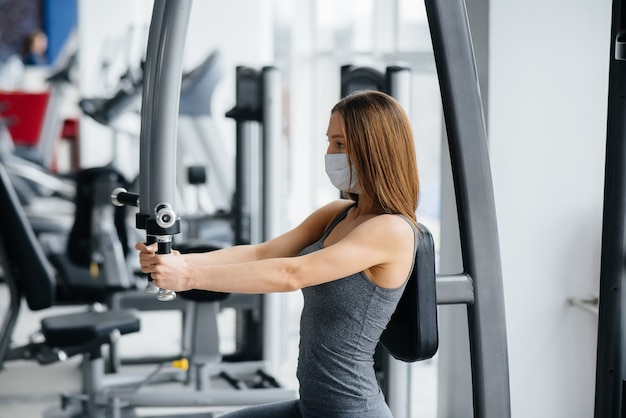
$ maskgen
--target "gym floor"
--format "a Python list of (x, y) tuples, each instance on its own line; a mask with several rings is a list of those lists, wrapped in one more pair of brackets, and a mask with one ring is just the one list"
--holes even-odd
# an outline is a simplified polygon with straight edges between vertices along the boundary
[[(80, 391), (80, 358), (76, 357), (65, 362), (42, 366), (35, 362), (21, 361), (6, 362), (4, 370), (0, 371), (0, 418), (55, 418), (64, 416), (56, 412), (60, 406), (60, 394)], [(126, 335), (120, 341), (121, 356), (137, 357), (149, 351), (152, 356), (176, 354), (180, 352), (181, 335), (180, 330), (181, 317), (178, 311), (153, 311), (142, 313), (142, 331), (136, 334)], [(411, 418), (436, 418), (437, 367), (435, 359), (415, 364), (413, 383), (412, 410)], [(23, 304), (14, 336), (15, 344), (24, 343), (39, 327), (39, 322), (42, 317), (80, 310), (75, 307), (63, 307), (48, 309), (41, 312), (32, 312)], [(204, 412), (213, 412), (217, 416), (228, 409), (222, 408), (187, 409), (151, 408), (141, 408), (136, 410), (137, 416), (152, 416)], [(286, 361), (284, 366), (285, 376), (277, 376), (279, 381), (288, 389), (298, 388), (295, 378), (296, 350), (291, 350), (295, 352)], [(8, 305), (8, 293), (5, 285), (0, 284), (0, 318), (4, 318), (5, 310)], [(293, 339), (293, 346), (297, 347), (297, 330), (288, 333), (288, 338)], [(166, 339), (162, 331), (164, 327), (168, 329)], [(300, 313), (295, 312), (288, 317), (296, 317)]]

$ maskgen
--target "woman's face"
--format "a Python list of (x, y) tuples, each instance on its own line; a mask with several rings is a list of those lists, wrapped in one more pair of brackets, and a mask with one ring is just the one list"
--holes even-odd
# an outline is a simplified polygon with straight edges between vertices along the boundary
[(330, 118), (329, 123), (326, 134), (329, 142), (327, 150), (327, 154), (345, 153), (345, 139), (343, 131), (343, 119), (341, 115), (337, 112), (333, 112)]
[(44, 54), (47, 48), (47, 39), (46, 35), (42, 33), (38, 33), (34, 38), (33, 40), (32, 47), (32, 52), (36, 53), (37, 54)]

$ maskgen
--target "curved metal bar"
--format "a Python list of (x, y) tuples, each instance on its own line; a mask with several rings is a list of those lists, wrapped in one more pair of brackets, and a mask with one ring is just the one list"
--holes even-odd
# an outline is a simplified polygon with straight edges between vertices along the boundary
[(159, 205), (168, 203), (175, 209), (175, 188), (176, 144), (182, 74), (182, 65), (185, 41), (191, 6), (191, 0), (160, 0), (165, 2), (165, 7), (163, 19), (160, 30), (154, 78), (158, 86), (155, 92), (153, 107), (153, 117), (151, 125), (149, 178), (150, 188), (149, 203), (150, 217), (154, 216), (154, 211)]
[(159, 86), (155, 81), (155, 70), (157, 62), (157, 50), (162, 21), (163, 21), (165, 1), (156, 1), (154, 5), (148, 37), (144, 73), (141, 113), (140, 148), (139, 175), (139, 193), (141, 197), (141, 201), (139, 205), (139, 213), (136, 227), (139, 229), (145, 229), (145, 221), (150, 214), (150, 210), (148, 204), (150, 200), (149, 174), (150, 170), (150, 141), (156, 90)]
[[(165, 4), (163, 19), (161, 24), (154, 77), (157, 84), (153, 106), (149, 170), (150, 194), (148, 200), (151, 212), (146, 227), (148, 236), (155, 236), (158, 243), (157, 253), (162, 254), (170, 253), (172, 235), (179, 232), (179, 224), (175, 213), (176, 169), (176, 148), (182, 74), (182, 65), (185, 41), (191, 6), (191, 0), (163, 0)], [(170, 301), (176, 297), (175, 292), (165, 289), (159, 289), (157, 298), (162, 301)], [(170, 221), (164, 221), (162, 213), (164, 207), (168, 207), (166, 216)]]
[[(172, 235), (179, 232), (179, 223), (175, 213), (177, 123), (179, 115), (180, 93), (182, 78), (182, 61), (191, 7), (191, 0), (155, 0), (152, 19), (149, 31), (142, 98), (140, 145), (140, 164), (139, 183), (140, 191), (139, 210), (136, 221), (136, 228), (146, 229), (146, 243), (151, 244), (158, 241), (157, 253), (164, 254), (171, 252)], [(158, 293), (158, 299), (164, 301), (172, 300), (177, 296), (173, 291), (156, 288), (148, 276), (149, 282), (146, 290), (151, 293)], [(162, 210), (165, 206), (167, 214)]]
[(464, 270), (474, 281), (474, 303), (468, 306), (474, 406), (474, 417), (506, 418), (511, 416), (510, 399), (508, 357), (502, 276), (494, 197), (487, 146), (487, 135), (468, 19), (464, 0), (425, 0), (439, 80), (450, 151), (458, 213)]

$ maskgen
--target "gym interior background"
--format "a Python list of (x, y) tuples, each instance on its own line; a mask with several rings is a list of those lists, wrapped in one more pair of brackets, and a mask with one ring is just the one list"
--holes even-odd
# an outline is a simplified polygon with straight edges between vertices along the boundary
[[(511, 407), (513, 417), (593, 417), (598, 314), (574, 306), (570, 301), (597, 297), (599, 288), (611, 17), (610, 0), (497, 1), (467, 0), (467, 5), (486, 120), (503, 271), (510, 372)], [(239, 64), (253, 67), (276, 66), (282, 73), (284, 146), (287, 155), (285, 229), (294, 225), (307, 213), (336, 196), (324, 175), (325, 130), (329, 109), (340, 96), (340, 67), (349, 63), (382, 69), (393, 63), (405, 63), (412, 71), (411, 117), (414, 126), (423, 191), (418, 216), (436, 235), (439, 274), (461, 271), (451, 224), (455, 223), (450, 194), (451, 189), (438, 84), (423, 2), (410, 0), (237, 0), (214, 2), (194, 1), (184, 53), (184, 70), (190, 71), (216, 49), (222, 56), (224, 72), (211, 100), (216, 134), (222, 138), (224, 159), (234, 159), (235, 123), (225, 115), (235, 104), (235, 69)], [(68, 100), (111, 94), (124, 71), (137, 69), (144, 53), (153, 2), (146, 0), (76, 1), (62, 3), (62, 7), (75, 10), (78, 61), (75, 90)], [(424, 386), (432, 407), (413, 406), (413, 417), (458, 417), (472, 416), (465, 314), (463, 307), (440, 306), (440, 351), (429, 366), (437, 368)], [(138, 113), (129, 112), (109, 127), (81, 114), (70, 104), (67, 113), (80, 119), (80, 167), (100, 166), (114, 160), (128, 176), (137, 169), (139, 124)], [(287, 309), (298, 310), (299, 295), (285, 295), (280, 302)], [(285, 333), (291, 335), (298, 322), (285, 317)], [(283, 358), (290, 358), (298, 346), (284, 345)], [(416, 364), (412, 373), (420, 380), (424, 365)], [(281, 378), (296, 373), (287, 366), (281, 368)], [(68, 164), (61, 154), (59, 165)]]

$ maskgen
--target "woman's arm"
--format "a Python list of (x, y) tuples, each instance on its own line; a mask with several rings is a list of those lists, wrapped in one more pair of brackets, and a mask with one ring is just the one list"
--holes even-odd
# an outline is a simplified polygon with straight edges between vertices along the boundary
[[(198, 253), (181, 254), (182, 258), (188, 266), (233, 264), (260, 260), (269, 258), (290, 257), (297, 255), (307, 246), (319, 238), (330, 223), (351, 201), (343, 200), (338, 200), (322, 207), (310, 215), (297, 227), (269, 241), (254, 245), (239, 245), (217, 250)], [(134, 246), (140, 252), (139, 257), (142, 265), (151, 261), (157, 249), (157, 243), (147, 246), (142, 241)]]
[(241, 293), (260, 293), (293, 291), (305, 287), (323, 283), (363, 271), (378, 285), (391, 288), (400, 286), (408, 275), (413, 256), (413, 232), (409, 224), (400, 217), (389, 215), (383, 215), (364, 222), (336, 244), (304, 256), (296, 257), (292, 256), (269, 258), (232, 264), (196, 265), (189, 266), (179, 254), (173, 253), (169, 255), (153, 256), (150, 263), (142, 263), (142, 272), (151, 274), (157, 286), (177, 291), (196, 289)]
[[(177, 251), (172, 251), (173, 256), (181, 258), (177, 262), (189, 267), (194, 266), (224, 265), (245, 263), (272, 258), (291, 257), (298, 255), (304, 248), (319, 239), (325, 230), (336, 216), (352, 202), (347, 200), (339, 200), (328, 204), (312, 213), (299, 226), (273, 239), (263, 243), (254, 245), (240, 245), (218, 250), (199, 253), (181, 254)], [(143, 272), (151, 265), (156, 264), (156, 257), (157, 243), (147, 246), (142, 241), (134, 246), (139, 252), (139, 259)]]

